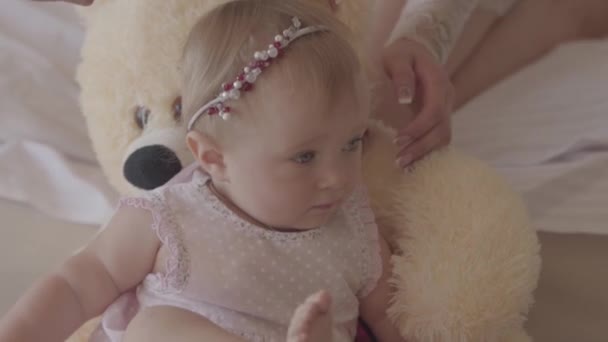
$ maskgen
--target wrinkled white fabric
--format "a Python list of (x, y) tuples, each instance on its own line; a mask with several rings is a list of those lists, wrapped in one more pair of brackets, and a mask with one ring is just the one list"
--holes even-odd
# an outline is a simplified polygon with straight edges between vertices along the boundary
[(474, 10), (479, 6), (495, 11), (502, 15), (509, 9), (516, 0), (406, 0), (403, 10), (388, 40), (388, 44), (399, 38), (407, 37), (424, 45), (440, 62), (445, 63), (453, 46), (457, 41), (464, 27)]
[(101, 170), (97, 164), (80, 161), (71, 160), (56, 150), (47, 145), (29, 141), (0, 144), (0, 196), (11, 200), (25, 203), (53, 217), (73, 222), (96, 225), (104, 221), (113, 209), (113, 204), (117, 199), (117, 195), (107, 182)]

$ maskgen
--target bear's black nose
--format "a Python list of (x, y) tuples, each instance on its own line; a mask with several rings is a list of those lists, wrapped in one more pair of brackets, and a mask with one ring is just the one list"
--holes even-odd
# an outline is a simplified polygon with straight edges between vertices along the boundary
[(140, 148), (132, 153), (125, 162), (123, 169), (124, 176), (131, 184), (139, 188), (147, 190), (151, 190), (163, 185), (167, 182), (174, 176), (181, 171), (182, 167), (181, 163), (174, 152), (165, 146), (159, 145), (151, 145)]

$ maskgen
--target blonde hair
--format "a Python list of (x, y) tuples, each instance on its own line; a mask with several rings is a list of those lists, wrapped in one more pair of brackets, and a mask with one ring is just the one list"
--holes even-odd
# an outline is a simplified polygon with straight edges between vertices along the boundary
[[(231, 107), (240, 110), (253, 103), (272, 99), (273, 89), (264, 86), (264, 79), (277, 75), (290, 81), (291, 89), (317, 97), (313, 99), (328, 105), (346, 91), (354, 91), (357, 75), (361, 74), (360, 62), (351, 42), (350, 31), (332, 15), (328, 8), (302, 0), (234, 0), (215, 8), (199, 20), (190, 33), (185, 47), (182, 66), (183, 74), (183, 104), (184, 122), (189, 122), (193, 114), (205, 104), (217, 96), (223, 83), (233, 81), (239, 73), (252, 59), (254, 52), (265, 49), (273, 40), (275, 36), (291, 25), (293, 17), (298, 17), (302, 23), (302, 27), (324, 25), (327, 30), (310, 34), (296, 40), (286, 48), (284, 56), (273, 62), (269, 68), (263, 72), (253, 89), (238, 100), (229, 102)], [(236, 114), (227, 123), (217, 116), (202, 115), (194, 127), (198, 130), (221, 141), (224, 136), (231, 136), (230, 131), (245, 119)]]

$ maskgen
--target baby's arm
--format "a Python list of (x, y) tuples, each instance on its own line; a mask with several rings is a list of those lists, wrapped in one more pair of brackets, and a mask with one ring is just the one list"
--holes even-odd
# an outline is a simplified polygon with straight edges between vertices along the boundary
[(0, 341), (63, 341), (85, 321), (99, 314), (115, 299), (123, 292), (136, 285), (152, 270), (159, 245), (158, 239), (150, 228), (152, 220), (150, 214), (142, 209), (123, 207), (118, 211), (105, 228), (87, 247), (70, 258), (55, 271), (44, 277), (30, 289), (26, 293), (0, 322)]
[(391, 297), (392, 289), (389, 283), (389, 279), (392, 273), (392, 266), (390, 262), (390, 252), (389, 247), (386, 241), (383, 237), (379, 236), (380, 250), (382, 265), (382, 273), (375, 288), (366, 297), (362, 299), (360, 304), (361, 316), (371, 329), (376, 337), (381, 342), (401, 342), (406, 340), (401, 336), (398, 330), (389, 319), (387, 313)]
[[(402, 38), (407, 38), (418, 42), (427, 47), (432, 54), (441, 62), (446, 61), (453, 46), (459, 37), (466, 23), (478, 4), (480, 0), (407, 0), (395, 25), (386, 44), (387, 45), (396, 40)], [(403, 0), (379, 0), (379, 7), (386, 7), (395, 2), (403, 2)]]

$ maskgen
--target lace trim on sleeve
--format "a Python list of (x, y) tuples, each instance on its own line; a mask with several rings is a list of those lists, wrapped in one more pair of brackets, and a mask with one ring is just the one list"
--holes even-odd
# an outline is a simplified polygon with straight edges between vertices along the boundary
[(152, 222), (151, 229), (155, 232), (161, 243), (167, 247), (169, 252), (165, 265), (165, 271), (161, 274), (152, 274), (148, 276), (147, 281), (151, 281), (153, 287), (160, 292), (168, 292), (177, 293), (184, 289), (189, 279), (189, 261), (188, 254), (183, 243), (179, 227), (171, 210), (165, 204), (162, 195), (152, 192), (145, 197), (135, 198), (124, 198), (120, 200), (119, 206), (129, 206), (148, 210), (152, 216)]
[(382, 260), (381, 260), (378, 228), (376, 223), (375, 216), (369, 204), (367, 191), (364, 186), (360, 186), (350, 198), (346, 207), (349, 212), (349, 216), (355, 220), (356, 230), (359, 234), (360, 238), (360, 254), (362, 257), (361, 271), (362, 279), (360, 288), (356, 295), (361, 298), (367, 296), (376, 286), (378, 281), (382, 274)]
[(442, 63), (446, 62), (453, 46), (456, 42), (470, 16), (478, 4), (480, 0), (408, 0), (387, 42), (389, 44), (398, 39), (403, 38), (407, 38), (415, 41), (427, 47), (432, 54)]

